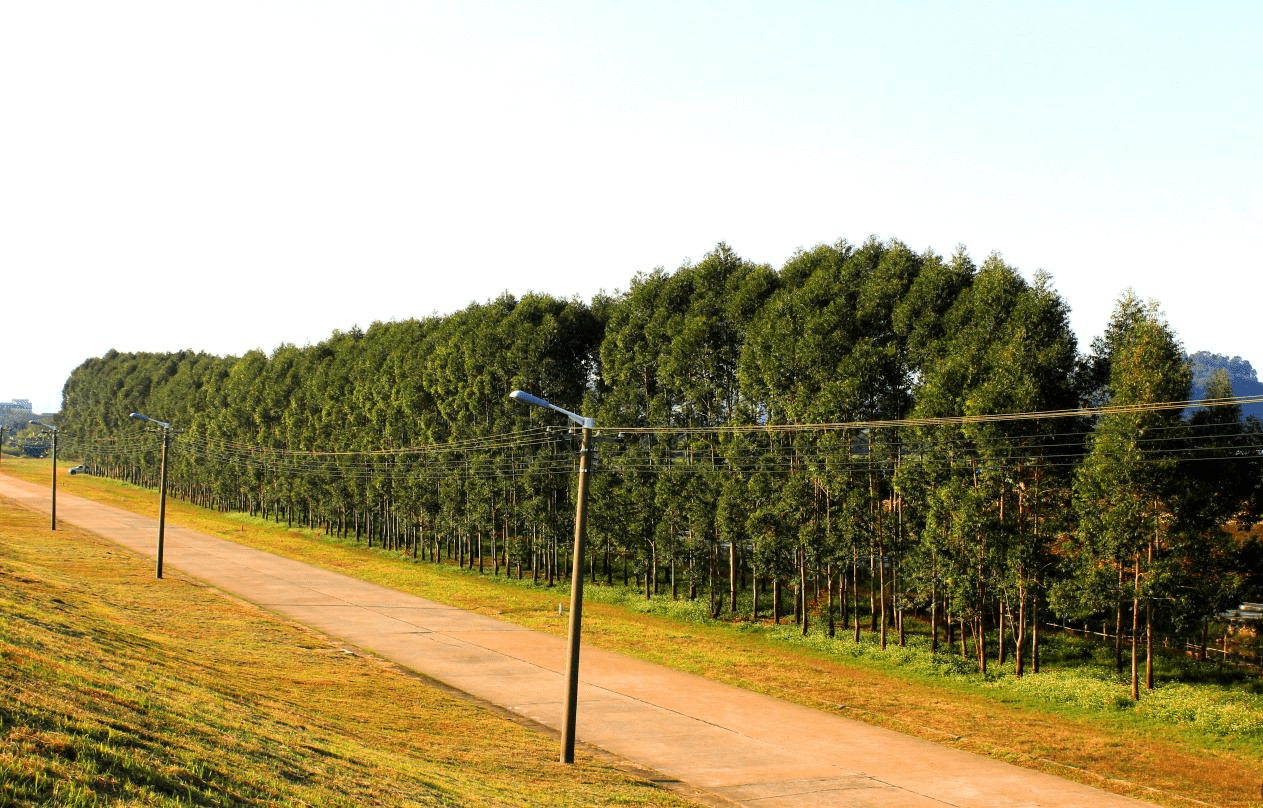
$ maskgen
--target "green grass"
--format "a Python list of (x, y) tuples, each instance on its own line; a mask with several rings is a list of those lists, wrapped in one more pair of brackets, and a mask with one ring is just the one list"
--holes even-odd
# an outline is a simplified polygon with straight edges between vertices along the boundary
[[(660, 596), (649, 602), (632, 590), (591, 585), (586, 588), (584, 642), (782, 698), (1167, 805), (1259, 806), (1263, 767), (1257, 681), (1196, 666), (1190, 675), (1181, 660), (1162, 660), (1158, 690), (1134, 703), (1106, 659), (1096, 663), (1094, 645), (1071, 635), (1045, 634), (1044, 673), (1016, 680), (1007, 669), (980, 678), (956, 650), (933, 656), (915, 638), (907, 649), (891, 645), (883, 652), (868, 634), (861, 644), (826, 639), (819, 623), (806, 639), (793, 626), (710, 621), (704, 605)], [(169, 500), (168, 518), (183, 525), (442, 602), (560, 635), (566, 626), (556, 607), (568, 599), (566, 586), (547, 588), (500, 577), (431, 564), (239, 514), (221, 515)], [(155, 493), (99, 479), (76, 477), (64, 482), (65, 490), (156, 516)], [(46, 480), (47, 461), (23, 471), (5, 459), (4, 471)], [(1193, 686), (1180, 679), (1208, 679)]]
[[(809, 648), (822, 655), (872, 667), (921, 681), (948, 680), (955, 686), (1053, 708), (1070, 707), (1079, 715), (1090, 714), (1113, 719), (1122, 711), (1140, 722), (1190, 731), (1212, 745), (1227, 742), (1263, 744), (1263, 688), (1259, 678), (1237, 671), (1213, 671), (1214, 666), (1166, 656), (1157, 661), (1156, 687), (1136, 701), (1131, 698), (1129, 674), (1119, 675), (1114, 671), (1112, 655), (1106, 665), (1080, 659), (1081, 638), (1059, 633), (1047, 633), (1041, 640), (1042, 673), (1032, 676), (1028, 662), (1025, 676), (1017, 679), (1011, 658), (1001, 667), (991, 658), (986, 676), (980, 675), (974, 658), (962, 659), (958, 647), (931, 653), (928, 635), (909, 633), (906, 647), (895, 644), (892, 636), (883, 650), (876, 635), (864, 631), (858, 644), (848, 631), (839, 626), (837, 638), (829, 638), (819, 625), (804, 638), (796, 625), (745, 625), (740, 630), (765, 634), (770, 642)], [(669, 606), (663, 612), (698, 622), (708, 621), (704, 602), (698, 609), (685, 610)], [(639, 609), (656, 613), (657, 607), (642, 603)]]
[(558, 764), (556, 741), (548, 735), (439, 690), (389, 664), (208, 589), (174, 571), (156, 582), (150, 564), (88, 533), (64, 524), (51, 536), (46, 517), (0, 503), (0, 806), (37, 805), (79, 806), (392, 805), (687, 805), (685, 801), (580, 750), (577, 766)]

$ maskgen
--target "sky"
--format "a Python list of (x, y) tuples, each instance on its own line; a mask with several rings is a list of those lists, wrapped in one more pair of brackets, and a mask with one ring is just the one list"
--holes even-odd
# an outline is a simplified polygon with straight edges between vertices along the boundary
[(213, 3), (0, 0), (0, 324), (0, 402), (27, 397), (39, 413), (60, 409), (62, 385), (77, 365), (109, 351), (200, 351), (223, 356), (321, 342), (337, 330), (456, 311), (473, 302), (532, 291), (583, 299), (627, 289), (636, 274), (698, 261), (722, 241), (746, 259), (779, 268), (800, 248), (873, 236), (949, 256), (961, 245), (978, 264), (994, 251), (1029, 278), (1044, 269), (1069, 306), (1082, 351), (1100, 334), (1125, 290), (1156, 301), (1186, 348), (1263, 361), (1256, 322), (1263, 250), (1263, 60), (1257, 54), (1263, 4), (1240, 2), (669, 2), (218, 0)]

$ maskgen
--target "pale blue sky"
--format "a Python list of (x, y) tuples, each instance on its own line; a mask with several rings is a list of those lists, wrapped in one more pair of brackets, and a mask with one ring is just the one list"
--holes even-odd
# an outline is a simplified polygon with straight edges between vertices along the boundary
[(0, 2), (0, 248), (8, 348), (0, 357), (0, 399), (31, 398), (39, 410), (56, 410), (65, 378), (82, 360), (109, 351), (201, 350), (222, 355), (320, 341), (336, 329), (454, 310), (508, 290), (582, 297), (626, 287), (635, 272), (697, 260), (723, 239), (744, 257), (779, 267), (798, 247), (873, 235), (949, 255), (961, 243), (979, 263), (993, 250), (1028, 275), (1045, 268), (1069, 304), (1082, 348), (1099, 333), (1124, 289), (1158, 300), (1186, 346), (1263, 361), (1256, 328), (1263, 226), (1259, 200), (1263, 13), (1256, 4), (1119, 3), (567, 2)]

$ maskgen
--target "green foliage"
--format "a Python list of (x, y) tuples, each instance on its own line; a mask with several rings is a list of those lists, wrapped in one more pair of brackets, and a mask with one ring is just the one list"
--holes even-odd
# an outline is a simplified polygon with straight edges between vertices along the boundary
[[(1015, 678), (1011, 666), (978, 680), (973, 662), (953, 653), (932, 653), (923, 635), (904, 646), (889, 644), (883, 649), (877, 636), (868, 634), (859, 642), (815, 632), (804, 636), (792, 626), (743, 622), (731, 625), (734, 631), (764, 635), (769, 642), (807, 648), (821, 654), (897, 671), (916, 678), (953, 681), (957, 686), (973, 687), (1049, 706), (1070, 707), (1085, 713), (1107, 715), (1124, 709), (1155, 724), (1189, 728), (1210, 736), (1263, 739), (1263, 692), (1253, 692), (1241, 686), (1187, 681), (1203, 676), (1202, 670), (1172, 662), (1166, 663), (1165, 680), (1139, 703), (1129, 696), (1127, 682), (1110, 669), (1111, 660), (1095, 658), (1096, 644), (1068, 635), (1056, 635), (1044, 653), (1056, 666), (1038, 674)], [(584, 590), (589, 600), (686, 623), (714, 624), (703, 602), (662, 599), (648, 601), (623, 588), (595, 587)]]

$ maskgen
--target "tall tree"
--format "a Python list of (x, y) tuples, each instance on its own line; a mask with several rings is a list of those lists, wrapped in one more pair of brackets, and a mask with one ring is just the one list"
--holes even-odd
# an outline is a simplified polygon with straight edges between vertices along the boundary
[[(1143, 603), (1151, 615), (1153, 594), (1159, 581), (1152, 576), (1154, 557), (1161, 553), (1178, 481), (1178, 466), (1174, 450), (1180, 424), (1179, 409), (1150, 409), (1148, 405), (1187, 400), (1192, 378), (1180, 343), (1153, 303), (1142, 307), (1130, 293), (1119, 302), (1104, 344), (1110, 353), (1097, 359), (1110, 368), (1106, 390), (1110, 406), (1132, 408), (1103, 414), (1091, 437), (1089, 451), (1075, 478), (1075, 505), (1079, 520), (1076, 536), (1081, 574), (1105, 568), (1115, 569), (1129, 591), (1131, 611), (1131, 697), (1139, 699), (1139, 671), (1138, 648)], [(1124, 590), (1114, 593), (1125, 608)]]

